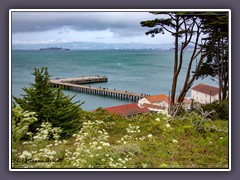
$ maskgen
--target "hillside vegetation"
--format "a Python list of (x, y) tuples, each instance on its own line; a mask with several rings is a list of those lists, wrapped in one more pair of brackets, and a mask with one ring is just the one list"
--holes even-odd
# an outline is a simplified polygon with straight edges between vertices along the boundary
[(24, 111), (18, 106), (13, 109), (13, 120), (18, 119), (18, 123), (13, 122), (12, 153), (12, 168), (228, 168), (228, 122), (220, 120), (212, 121), (205, 119), (202, 123), (202, 118), (195, 113), (190, 114), (184, 117), (179, 117), (171, 121), (169, 116), (160, 114), (153, 114), (141, 115), (127, 119), (120, 116), (111, 115), (101, 109), (95, 113), (87, 112), (83, 112), (81, 115), (82, 126), (77, 133), (68, 138), (60, 138), (61, 128), (53, 127), (47, 122), (42, 123), (35, 134), (28, 131), (28, 126), (38, 120), (33, 113)]

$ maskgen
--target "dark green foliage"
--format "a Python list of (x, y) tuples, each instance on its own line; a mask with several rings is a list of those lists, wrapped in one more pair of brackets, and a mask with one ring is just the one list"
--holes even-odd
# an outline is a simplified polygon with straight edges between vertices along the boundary
[(228, 100), (223, 100), (225, 101), (216, 101), (212, 103), (204, 105), (202, 107), (204, 111), (208, 111), (209, 112), (213, 110), (216, 112), (213, 116), (210, 117), (213, 119), (217, 119), (228, 120), (229, 118), (229, 113)]
[(96, 109), (96, 113), (99, 114), (104, 115), (108, 114), (107, 110), (103, 109), (105, 108), (100, 107)]
[(49, 75), (46, 67), (40, 69), (35, 68), (34, 73), (31, 74), (35, 76), (35, 83), (28, 88), (23, 88), (26, 94), (21, 98), (13, 97), (16, 103), (20, 105), (22, 109), (32, 112), (36, 112), (38, 120), (34, 125), (30, 126), (30, 131), (36, 132), (34, 131), (40, 126), (42, 122), (46, 122), (47, 121), (51, 123), (55, 127), (61, 127), (63, 131), (63, 135), (70, 135), (79, 128), (80, 124), (78, 119), (81, 108), (80, 107), (79, 101), (72, 103), (71, 101), (74, 97), (70, 98), (70, 97), (64, 95), (60, 88), (56, 89), (52, 88), (52, 87), (49, 81), (50, 75)]
[[(203, 78), (208, 77), (210, 76), (213, 80), (218, 82), (220, 91), (221, 92), (219, 97), (220, 101), (228, 98), (229, 74), (229, 50), (228, 46), (229, 42), (228, 38), (228, 34), (229, 28), (228, 30), (229, 22), (228, 24), (229, 19), (228, 14), (227, 12), (220, 12), (218, 13), (216, 12), (211, 14), (211, 16), (204, 16), (202, 17), (202, 21), (204, 25), (203, 29), (204, 33), (210, 33), (208, 34), (212, 35), (205, 39), (210, 42), (214, 40), (215, 39), (213, 47), (211, 53), (207, 55), (207, 60), (201, 65), (200, 69), (197, 73), (197, 78)], [(205, 51), (209, 50), (206, 46)]]

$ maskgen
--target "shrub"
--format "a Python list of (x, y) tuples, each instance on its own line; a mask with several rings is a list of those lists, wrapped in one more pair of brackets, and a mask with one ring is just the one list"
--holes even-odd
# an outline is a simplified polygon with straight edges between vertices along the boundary
[(27, 133), (29, 129), (29, 126), (33, 124), (33, 123), (37, 121), (36, 114), (35, 112), (31, 112), (25, 111), (20, 107), (19, 106), (15, 106), (12, 110), (12, 140), (13, 142), (17, 142), (25, 138)]
[(76, 150), (72, 151), (66, 150), (65, 159), (64, 158), (65, 163), (70, 167), (81, 168), (126, 168), (128, 161), (130, 161), (133, 154), (132, 150), (136, 149), (130, 149), (125, 153), (120, 153), (113, 148), (116, 146), (112, 146), (109, 141), (109, 136), (108, 132), (104, 128), (104, 122), (99, 120), (95, 121), (88, 121), (83, 123), (83, 126), (79, 133), (73, 136), (76, 137), (74, 145), (75, 149)]
[(202, 105), (203, 110), (209, 112), (213, 110), (217, 113), (209, 118), (213, 119), (217, 119), (228, 120), (229, 117), (228, 100), (223, 100), (225, 101), (215, 101), (209, 104)]

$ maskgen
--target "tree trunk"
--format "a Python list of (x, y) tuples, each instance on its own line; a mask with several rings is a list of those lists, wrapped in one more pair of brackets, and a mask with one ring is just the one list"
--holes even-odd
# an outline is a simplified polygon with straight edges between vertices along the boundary
[(178, 75), (177, 71), (178, 63), (178, 44), (179, 36), (178, 38), (179, 26), (179, 18), (180, 17), (176, 16), (176, 26), (175, 41), (175, 45), (174, 66), (173, 76), (171, 92), (170, 103), (170, 115), (172, 115), (174, 110), (175, 100), (175, 96), (177, 84)]

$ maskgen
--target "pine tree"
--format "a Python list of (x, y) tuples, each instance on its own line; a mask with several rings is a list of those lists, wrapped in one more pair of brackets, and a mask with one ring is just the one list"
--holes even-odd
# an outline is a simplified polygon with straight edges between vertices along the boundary
[(30, 131), (35, 132), (38, 127), (44, 122), (50, 122), (53, 126), (62, 128), (62, 135), (65, 136), (71, 134), (78, 129), (81, 124), (79, 121), (79, 114), (81, 111), (80, 105), (83, 104), (78, 101), (73, 103), (72, 100), (74, 96), (70, 98), (70, 97), (64, 95), (61, 88), (54, 89), (51, 84), (49, 80), (50, 80), (50, 76), (48, 72), (46, 67), (44, 67), (40, 69), (35, 68), (33, 73), (31, 74), (35, 76), (35, 83), (29, 85), (31, 86), (27, 88), (23, 88), (26, 94), (22, 95), (21, 94), (22, 98), (14, 97), (13, 98), (17, 104), (19, 104), (22, 109), (32, 112), (36, 112), (38, 121), (30, 127)]

